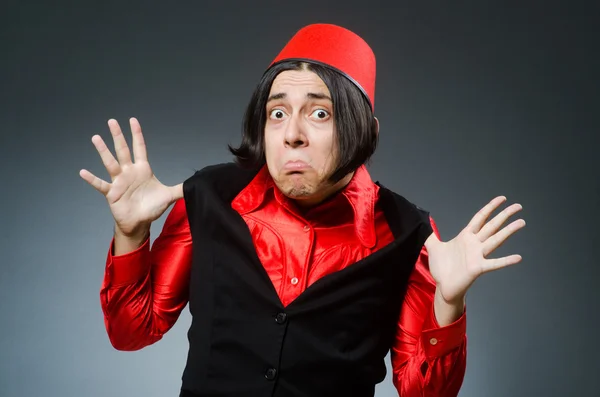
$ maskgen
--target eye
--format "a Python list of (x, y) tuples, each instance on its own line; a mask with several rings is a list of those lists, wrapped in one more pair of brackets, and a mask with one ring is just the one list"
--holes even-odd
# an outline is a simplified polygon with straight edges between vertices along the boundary
[(329, 113), (327, 110), (321, 109), (317, 109), (311, 114), (317, 117), (318, 119), (323, 120), (329, 117)]
[(285, 114), (285, 112), (280, 109), (272, 109), (270, 113), (270, 118), (280, 119), (284, 118)]

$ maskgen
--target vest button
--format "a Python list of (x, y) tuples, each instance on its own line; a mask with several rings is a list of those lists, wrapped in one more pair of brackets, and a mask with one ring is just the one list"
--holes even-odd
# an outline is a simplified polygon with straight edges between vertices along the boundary
[(278, 324), (282, 324), (285, 323), (287, 318), (287, 314), (282, 312), (283, 313), (278, 313), (275, 320)]
[(265, 378), (269, 380), (271, 380), (275, 379), (277, 372), (278, 371), (274, 368), (270, 368), (266, 371), (265, 376)]

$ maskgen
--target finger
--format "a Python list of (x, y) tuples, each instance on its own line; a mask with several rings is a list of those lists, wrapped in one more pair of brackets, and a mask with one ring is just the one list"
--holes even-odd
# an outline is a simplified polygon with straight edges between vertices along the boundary
[(467, 230), (473, 233), (478, 233), (486, 221), (494, 210), (501, 204), (506, 201), (506, 196), (498, 196), (492, 200), (486, 205), (476, 213), (467, 226)]
[(147, 162), (147, 154), (146, 147), (141, 127), (138, 120), (135, 118), (130, 118), (130, 126), (132, 133), (132, 140), (134, 160), (136, 161), (143, 161)]
[(110, 189), (111, 184), (97, 177), (90, 172), (82, 168), (79, 173), (81, 177), (93, 187), (101, 193), (106, 196), (106, 195)]
[(112, 154), (101, 137), (98, 135), (94, 135), (92, 138), (92, 142), (96, 148), (107, 171), (112, 180), (121, 172), (121, 167)]
[(520, 255), (512, 255), (500, 258), (487, 259), (483, 262), (482, 267), (482, 274), (510, 266), (521, 262), (522, 258)]
[(518, 219), (507, 226), (494, 235), (487, 239), (483, 244), (483, 255), (486, 256), (502, 245), (507, 239), (509, 237), (517, 231), (524, 227), (526, 224), (523, 219)]
[(507, 208), (502, 211), (497, 215), (481, 229), (479, 233), (477, 233), (480, 241), (484, 242), (491, 236), (497, 232), (501, 226), (505, 223), (508, 218), (516, 213), (522, 209), (522, 206), (519, 204), (513, 204)]
[(114, 141), (115, 151), (117, 155), (118, 160), (121, 166), (131, 164), (131, 157), (129, 149), (127, 143), (119, 125), (117, 121), (111, 118), (108, 122), (109, 128)]

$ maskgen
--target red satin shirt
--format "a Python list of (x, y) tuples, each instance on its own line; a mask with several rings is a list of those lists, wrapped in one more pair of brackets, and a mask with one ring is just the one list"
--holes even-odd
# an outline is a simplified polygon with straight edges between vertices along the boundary
[[(317, 207), (304, 212), (277, 190), (265, 166), (253, 180), (232, 202), (232, 207), (239, 212), (248, 225), (259, 257), (268, 273), (283, 304), (287, 305), (319, 278), (348, 266), (390, 243), (394, 239), (377, 201), (379, 189), (364, 166), (359, 168), (350, 182), (340, 193)], [(187, 303), (192, 254), (191, 236), (184, 201), (180, 198), (168, 215), (161, 233), (150, 248), (149, 238), (138, 250), (119, 256), (112, 256), (112, 242), (107, 256), (105, 272), (100, 294), (107, 332), (113, 346), (120, 350), (137, 350), (156, 342), (172, 327)], [(393, 370), (393, 382), (402, 397), (436, 396), (443, 397), (457, 396), (464, 377), (466, 365), (466, 312), (452, 324), (442, 327), (437, 323), (433, 308), (435, 284), (428, 270), (428, 256), (424, 245), (410, 279), (398, 323), (395, 341), (390, 351)], [(434, 232), (439, 236), (434, 220), (430, 219)]]

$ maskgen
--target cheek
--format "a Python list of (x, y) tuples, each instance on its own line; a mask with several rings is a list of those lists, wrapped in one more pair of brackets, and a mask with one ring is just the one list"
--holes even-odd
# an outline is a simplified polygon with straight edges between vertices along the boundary
[(324, 163), (328, 163), (334, 161), (334, 157), (336, 156), (336, 152), (334, 143), (332, 137), (326, 136), (328, 137), (323, 137), (318, 141), (319, 155)]
[(281, 148), (276, 143), (273, 134), (265, 133), (264, 142), (265, 157), (270, 168), (274, 167), (277, 163), (281, 156)]
[(267, 130), (265, 131), (264, 140), (264, 144), (265, 152), (267, 156), (272, 155), (273, 149), (274, 149), (273, 140), (273, 134)]

